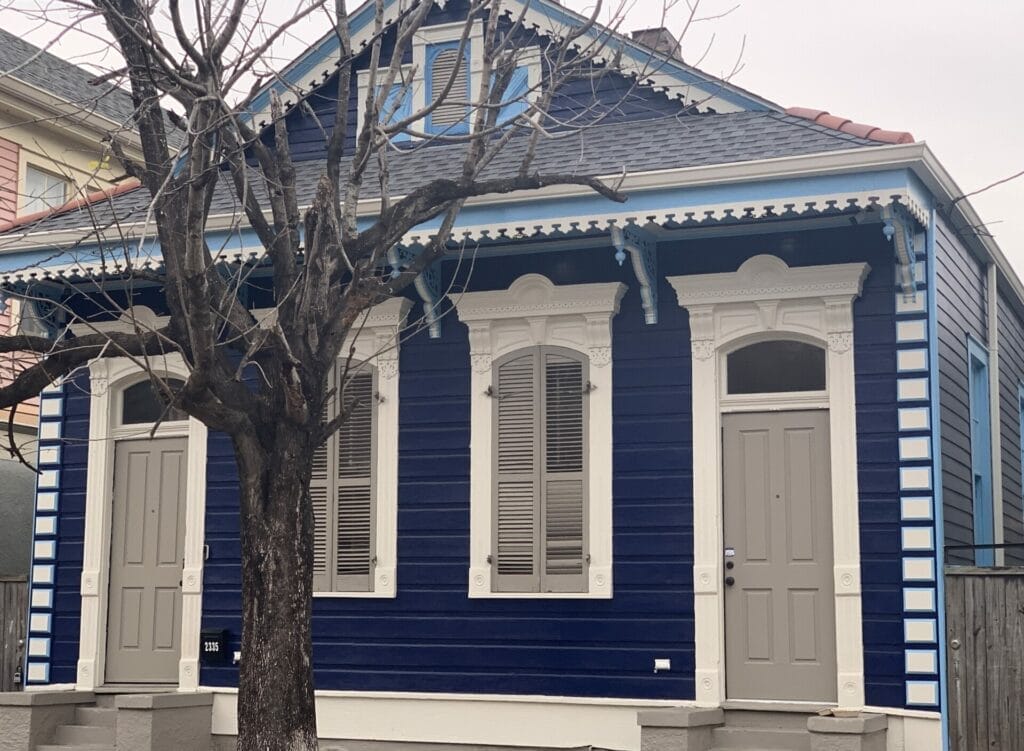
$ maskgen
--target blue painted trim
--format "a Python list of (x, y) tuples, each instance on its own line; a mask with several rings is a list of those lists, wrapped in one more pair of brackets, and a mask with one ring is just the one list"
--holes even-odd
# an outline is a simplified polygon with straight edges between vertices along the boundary
[[(992, 544), (994, 540), (994, 515), (992, 485), (993, 463), (992, 459), (991, 400), (989, 377), (989, 355), (987, 349), (978, 341), (969, 335), (967, 339), (969, 409), (971, 434), (971, 458), (974, 543), (981, 545)], [(979, 566), (990, 566), (994, 564), (994, 552), (990, 549), (975, 551), (975, 563)]]
[(935, 474), (933, 515), (936, 534), (936, 593), (939, 635), (939, 700), (942, 746), (942, 751), (948, 751), (948, 709), (945, 688), (947, 671), (945, 607), (945, 583), (942, 568), (945, 547), (943, 495), (939, 375), (937, 308), (936, 239), (936, 210), (933, 204), (930, 210), (926, 241), (928, 304), (928, 326), (931, 367), (929, 371), (932, 418), (931, 434), (934, 451), (933, 470)]
[[(790, 198), (847, 193), (871, 193), (881, 196), (909, 191), (909, 172), (903, 168), (885, 171), (670, 188), (631, 192), (628, 204), (624, 207), (594, 193), (555, 200), (538, 198), (468, 206), (460, 212), (458, 227), (488, 226), (529, 227), (546, 220), (578, 218), (584, 230), (589, 218), (613, 213), (635, 216), (642, 221), (647, 214), (675, 212), (722, 204), (764, 205), (781, 203)], [(81, 245), (74, 253), (54, 254), (53, 248), (0, 254), (0, 273), (12, 273), (23, 268), (64, 266), (70, 261), (84, 268), (92, 266), (98, 269), (102, 253), (99, 245)], [(220, 248), (225, 259), (263, 246), (250, 228), (208, 232), (209, 244)], [(131, 248), (131, 260), (150, 260), (158, 265), (161, 258), (158, 241), (154, 241), (141, 249)], [(441, 217), (411, 230), (410, 235), (427, 235), (440, 226)], [(377, 220), (378, 216), (362, 216), (357, 223), (360, 230), (368, 228)], [(686, 217), (680, 213), (676, 218), (681, 223)]]

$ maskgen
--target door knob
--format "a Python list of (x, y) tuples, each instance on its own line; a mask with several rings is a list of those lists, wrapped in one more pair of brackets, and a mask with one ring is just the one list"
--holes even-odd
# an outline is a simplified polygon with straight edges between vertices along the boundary
[(725, 568), (729, 570), (733, 569), (735, 564), (734, 563), (734, 562), (730, 560), (725, 563)]
[(735, 583), (735, 578), (732, 576), (727, 576), (724, 581), (726, 585), (727, 586), (732, 587)]

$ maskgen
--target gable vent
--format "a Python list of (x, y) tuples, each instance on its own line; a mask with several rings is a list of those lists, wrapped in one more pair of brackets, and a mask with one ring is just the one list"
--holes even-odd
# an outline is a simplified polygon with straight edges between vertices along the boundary
[(459, 50), (454, 48), (441, 51), (434, 58), (431, 70), (431, 101), (437, 101), (443, 95), (446, 85), (457, 67), (458, 69), (454, 82), (443, 103), (431, 112), (431, 123), (434, 128), (441, 128), (455, 125), (464, 120), (467, 114), (468, 84), (467, 66), (464, 61), (459, 66)]

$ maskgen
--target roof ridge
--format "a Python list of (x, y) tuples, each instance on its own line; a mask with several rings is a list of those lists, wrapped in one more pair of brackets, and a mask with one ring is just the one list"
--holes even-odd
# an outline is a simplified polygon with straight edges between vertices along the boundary
[(916, 142), (911, 132), (888, 130), (873, 125), (858, 123), (843, 117), (832, 115), (827, 111), (801, 107), (790, 107), (785, 110), (785, 114), (808, 120), (824, 127), (863, 139), (892, 144), (904, 144)]

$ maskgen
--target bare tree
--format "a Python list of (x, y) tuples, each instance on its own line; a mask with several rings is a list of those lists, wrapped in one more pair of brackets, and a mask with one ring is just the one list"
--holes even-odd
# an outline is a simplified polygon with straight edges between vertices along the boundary
[[(603, 117), (603, 109), (584, 107), (562, 122), (550, 110), (552, 98), (566, 80), (596, 79), (615, 68), (615, 36), (597, 21), (602, 4), (577, 24), (542, 36), (497, 0), (462, 0), (469, 9), (458, 47), (462, 52), (475, 28), (483, 28), (484, 48), (468, 101), (457, 90), (461, 61), (415, 112), (397, 107), (422, 73), (403, 64), (434, 3), (387, 4), (378, 0), (366, 48), (354, 48), (346, 0), (306, 0), (286, 23), (268, 28), (262, 17), (265, 4), (234, 0), (199, 0), (187, 10), (175, 0), (67, 0), (76, 13), (100, 15), (124, 62), (103, 81), (127, 78), (144, 158), (135, 162), (112, 141), (115, 154), (148, 194), (147, 223), (129, 237), (118, 222), (107, 220), (97, 230), (122, 288), (161, 285), (170, 319), (160, 328), (134, 316), (126, 295), (113, 294), (100, 279), (65, 289), (49, 302), (74, 317), (74, 295), (88, 295), (110, 314), (133, 322), (131, 332), (107, 333), (95, 327), (76, 336), (0, 336), (0, 352), (29, 351), (41, 357), (0, 390), (0, 407), (14, 406), (99, 357), (129, 357), (145, 370), (167, 404), (230, 436), (239, 470), (243, 596), (243, 644), (238, 703), (239, 749), (292, 751), (317, 748), (310, 631), (314, 517), (308, 489), (314, 452), (347, 419), (350, 409), (325, 423), (320, 419), (329, 400), (343, 396), (327, 385), (340, 361), (347, 374), (359, 365), (344, 348), (371, 307), (404, 292), (425, 269), (455, 247), (451, 232), (464, 202), (474, 197), (534, 190), (553, 185), (583, 185), (614, 202), (626, 200), (616, 187), (582, 173), (546, 173), (536, 161), (538, 143), (589, 127)], [(319, 123), (324, 141), (312, 203), (301, 206), (297, 170), (289, 145), (286, 99), (303, 108), (301, 92), (289, 91), (284, 81), (260, 78), (268, 51), (295, 23), (314, 14), (328, 19), (337, 38), (337, 88), (333, 119)], [(257, 234), (263, 255), (234, 264), (225, 249), (211, 247), (205, 234), (213, 200), (226, 192), (233, 196), (242, 224)], [(431, 147), (438, 139), (462, 147), (448, 174), (427, 176), (416, 189), (393, 199), (388, 169), (401, 152)], [(275, 314), (259, 322), (238, 295), (254, 273), (269, 270)], [(541, 50), (544, 80), (510, 96), (508, 84), (527, 45)], [(241, 85), (255, 92), (269, 82), (275, 84), (265, 128), (251, 118), (248, 103), (231, 104)], [(413, 229), (433, 219), (441, 224), (400, 266), (388, 255)], [(468, 127), (429, 135), (421, 123), (444, 107), (465, 110)], [(157, 367), (161, 355), (181, 355), (190, 375), (178, 388)], [(356, 62), (368, 71), (358, 122), (348, 122)], [(356, 211), (370, 184), (380, 196), (379, 216), (362, 228)], [(151, 225), (163, 265), (147, 266), (129, 249), (144, 246)], [(513, 149), (517, 165), (496, 175), (490, 167), (499, 153)], [(164, 104), (179, 113), (181, 133), (171, 131)], [(510, 123), (500, 114), (514, 101), (520, 106)], [(393, 143), (400, 133), (412, 139), (401, 151)], [(101, 213), (102, 205), (92, 202), (86, 210)], [(607, 15), (621, 20), (620, 6)]]

